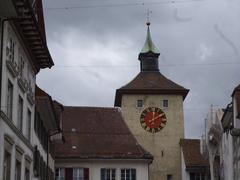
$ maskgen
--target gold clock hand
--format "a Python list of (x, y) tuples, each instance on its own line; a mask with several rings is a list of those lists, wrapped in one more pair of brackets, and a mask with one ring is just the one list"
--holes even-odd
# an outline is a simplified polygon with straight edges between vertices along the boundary
[(151, 120), (153, 121), (159, 118), (161, 115), (159, 115), (154, 118)]

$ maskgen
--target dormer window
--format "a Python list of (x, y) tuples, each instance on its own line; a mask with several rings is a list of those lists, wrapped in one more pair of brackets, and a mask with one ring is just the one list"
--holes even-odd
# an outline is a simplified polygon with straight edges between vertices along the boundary
[(140, 107), (138, 108), (143, 107), (143, 100), (137, 100), (137, 107)]
[(162, 101), (162, 107), (164, 108), (168, 108), (169, 106), (169, 104), (168, 99), (167, 101), (166, 99)]

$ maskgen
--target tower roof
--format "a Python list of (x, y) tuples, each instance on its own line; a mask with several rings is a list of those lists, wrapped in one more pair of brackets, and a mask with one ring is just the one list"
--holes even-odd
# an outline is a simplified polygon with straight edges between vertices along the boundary
[(146, 94), (150, 95), (157, 94), (161, 95), (162, 94), (181, 95), (184, 100), (190, 90), (186, 89), (185, 88), (166, 78), (159, 70), (158, 58), (160, 54), (158, 49), (157, 49), (152, 41), (150, 33), (150, 29), (149, 28), (150, 24), (148, 21), (147, 26), (148, 26), (147, 31), (147, 36), (146, 41), (142, 50), (139, 55), (139, 56), (141, 71), (133, 80), (124, 86), (119, 89), (116, 90), (115, 101), (114, 106), (121, 107), (122, 95), (127, 94)]
[(156, 72), (141, 72), (130, 82), (116, 91), (115, 104), (113, 105), (120, 107), (121, 105), (122, 94), (171, 94), (182, 95), (184, 99), (188, 93), (190, 91), (189, 90), (168, 79), (162, 74), (158, 71), (154, 71)]
[(151, 52), (156, 54), (160, 54), (160, 52), (154, 44), (151, 37), (150, 30), (150, 24), (148, 21), (147, 26), (148, 26), (147, 29), (147, 35), (146, 40), (142, 49), (140, 53), (147, 53)]

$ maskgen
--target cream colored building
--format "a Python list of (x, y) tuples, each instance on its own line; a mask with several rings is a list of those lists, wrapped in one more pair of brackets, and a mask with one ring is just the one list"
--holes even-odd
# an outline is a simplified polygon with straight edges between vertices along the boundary
[(123, 117), (131, 131), (142, 146), (154, 156), (153, 162), (150, 166), (150, 180), (181, 180), (181, 162), (180, 139), (184, 137), (184, 127), (183, 106), (183, 102), (189, 90), (175, 83), (168, 79), (159, 71), (158, 60), (160, 53), (154, 45), (151, 39), (149, 27), (150, 23), (147, 23), (148, 27), (147, 34), (147, 38), (144, 46), (139, 56), (141, 68), (141, 72), (129, 83), (116, 91), (115, 106), (117, 107), (121, 107)]

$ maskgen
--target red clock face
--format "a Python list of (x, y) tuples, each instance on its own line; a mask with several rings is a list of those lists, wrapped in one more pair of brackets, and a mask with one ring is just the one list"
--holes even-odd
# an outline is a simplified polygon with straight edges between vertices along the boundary
[(141, 125), (146, 131), (150, 132), (155, 133), (159, 131), (164, 127), (165, 127), (167, 121), (165, 113), (159, 108), (155, 107), (148, 107), (150, 108), (146, 108), (141, 114), (140, 121)]

